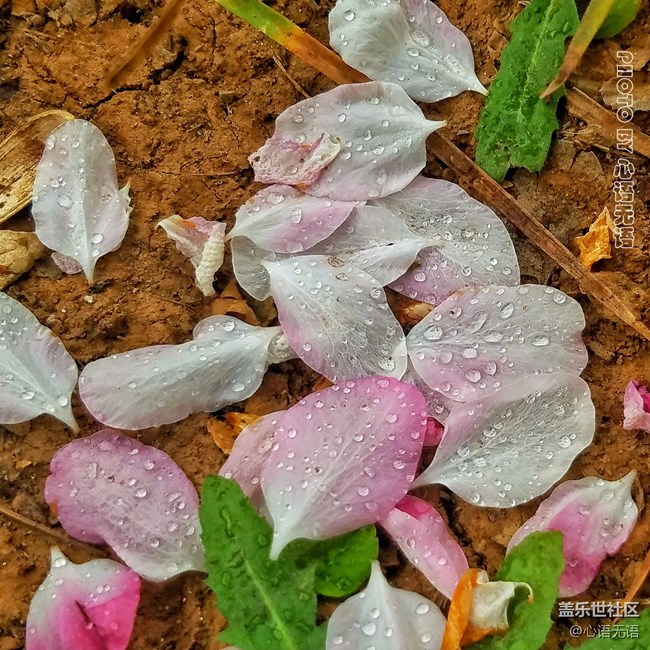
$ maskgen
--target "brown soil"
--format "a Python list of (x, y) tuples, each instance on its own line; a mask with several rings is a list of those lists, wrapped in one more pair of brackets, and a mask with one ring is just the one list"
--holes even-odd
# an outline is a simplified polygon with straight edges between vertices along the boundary
[[(95, 283), (90, 289), (80, 275), (64, 276), (45, 258), (8, 290), (58, 334), (80, 365), (102, 356), (151, 344), (185, 342), (194, 324), (212, 310), (194, 286), (191, 266), (154, 225), (170, 213), (232, 221), (236, 208), (257, 190), (246, 159), (271, 133), (276, 115), (302, 97), (280, 67), (280, 62), (307, 93), (314, 94), (332, 86), (327, 80), (209, 0), (185, 3), (170, 35), (115, 93), (106, 93), (100, 82), (107, 71), (151, 22), (161, 3), (148, 0), (0, 0), (0, 139), (27, 118), (48, 108), (63, 108), (100, 126), (115, 150), (121, 182), (131, 181), (134, 211), (123, 247), (99, 261)], [(641, 506), (648, 487), (649, 435), (621, 428), (623, 388), (631, 377), (650, 381), (649, 345), (578, 292), (575, 282), (522, 237), (514, 235), (525, 280), (555, 285), (581, 300), (587, 319), (585, 338), (591, 355), (586, 374), (597, 410), (596, 442), (576, 460), (567, 478), (594, 474), (614, 480), (633, 468), (640, 474), (635, 493)], [(613, 209), (613, 152), (591, 142), (590, 130), (561, 111), (561, 128), (549, 162), (541, 175), (520, 171), (511, 176), (510, 191), (567, 244), (590, 224), (605, 205)], [(199, 575), (189, 575), (161, 585), (145, 584), (131, 649), (215, 650), (222, 646), (214, 639), (224, 623)], [(43, 485), (53, 453), (75, 436), (60, 423), (45, 417), (21, 425), (0, 427), (0, 499), (16, 511), (46, 526), (57, 526), (43, 498)], [(3, 519), (0, 529), (0, 650), (21, 649), (29, 601), (48, 570), (50, 545), (58, 540)], [(511, 535), (536, 508), (537, 502), (510, 510), (482, 509), (466, 504), (444, 489), (432, 488), (421, 492), (447, 514), (471, 564), (495, 572)], [(650, 191), (649, 162), (638, 158), (636, 249), (615, 251), (613, 260), (600, 262), (595, 270), (642, 313), (650, 304), (650, 223), (647, 210)], [(522, 5), (515, 0), (440, 0), (439, 4), (473, 42), (480, 79), (487, 83), (494, 76), (507, 25)], [(169, 452), (198, 487), (206, 474), (217, 472), (224, 458), (206, 430), (207, 415), (201, 413), (174, 425), (139, 432), (136, 436)], [(606, 600), (622, 597), (647, 549), (650, 513), (646, 507), (633, 534), (618, 555), (607, 562), (582, 600)], [(260, 391), (246, 403), (231, 408), (260, 414), (283, 408), (309, 392), (319, 378), (298, 361), (271, 368)], [(593, 47), (576, 80), (593, 93), (615, 74), (615, 52), (619, 47), (647, 48), (650, 21), (647, 5), (643, 17), (618, 40)], [(472, 136), (483, 99), (468, 93), (425, 110), (450, 120), (445, 133), (472, 155)], [(332, 1), (278, 0), (276, 7), (326, 43), (326, 17)], [(433, 596), (431, 587), (382, 539), (382, 559), (394, 584)], [(569, 640), (567, 619), (560, 619), (545, 647), (556, 650)], [(85, 436), (101, 428), (75, 398), (75, 412)], [(58, 541), (64, 551), (77, 563), (103, 554)], [(4, 225), (14, 229), (32, 229), (28, 210)], [(440, 168), (432, 159), (426, 173), (454, 180), (453, 174)], [(218, 289), (223, 289), (232, 277), (228, 261), (218, 276)], [(636, 122), (650, 134), (649, 117), (640, 113)], [(649, 80), (647, 68), (637, 74), (639, 82)]]

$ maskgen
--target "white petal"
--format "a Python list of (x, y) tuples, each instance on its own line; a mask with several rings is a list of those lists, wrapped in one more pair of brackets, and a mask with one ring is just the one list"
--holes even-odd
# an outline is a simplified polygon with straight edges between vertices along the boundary
[(51, 330), (40, 324), (33, 314), (20, 303), (0, 291), (0, 423), (14, 423), (23, 422), (45, 413), (53, 415), (76, 431), (78, 427), (72, 413), (70, 398), (77, 382), (78, 371), (75, 361), (66, 350), (60, 339), (54, 336)]
[(93, 277), (94, 269), (98, 258), (118, 248), (121, 244), (128, 226), (128, 218), (131, 210), (127, 187), (119, 191), (114, 156), (109, 143), (97, 127), (85, 120), (70, 120), (54, 130), (47, 138), (43, 156), (37, 167), (34, 185), (32, 214), (34, 218), (36, 234), (43, 244), (78, 263), (90, 282)]
[(528, 583), (520, 582), (496, 581), (490, 582), (486, 571), (481, 571), (477, 578), (477, 584), (472, 593), (472, 602), (470, 616), (470, 625), (475, 628), (483, 630), (496, 629), (506, 631), (509, 627), (508, 612), (510, 601), (514, 598), (517, 587), (525, 589), (529, 592), (529, 598), (532, 603), (533, 591)]
[(267, 299), (271, 294), (270, 278), (267, 269), (263, 266), (263, 262), (274, 262), (279, 259), (284, 259), (284, 256), (262, 249), (247, 237), (239, 236), (231, 239), (231, 248), (233, 272), (240, 286), (255, 299), (261, 301)]

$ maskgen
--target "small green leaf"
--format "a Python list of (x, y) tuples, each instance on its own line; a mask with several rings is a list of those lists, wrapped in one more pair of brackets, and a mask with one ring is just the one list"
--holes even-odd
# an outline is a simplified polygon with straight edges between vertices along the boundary
[(558, 595), (558, 582), (564, 566), (562, 535), (559, 531), (533, 533), (525, 539), (508, 554), (494, 580), (528, 583), (533, 588), (534, 600), (530, 604), (525, 597), (515, 604), (510, 615), (510, 629), (502, 636), (492, 636), (470, 646), (468, 650), (536, 650), (541, 648), (552, 625), (551, 613)]
[[(579, 650), (650, 650), (650, 610), (646, 610), (640, 614), (639, 618), (628, 618), (615, 625), (609, 625), (606, 635), (588, 640), (579, 646)], [(575, 650), (572, 646), (566, 645), (564, 650)]]
[(641, 0), (616, 0), (610, 12), (597, 33), (596, 38), (604, 39), (613, 37), (625, 29), (635, 18), (642, 4)]
[(539, 171), (547, 158), (553, 132), (558, 128), (556, 110), (564, 89), (559, 90), (551, 96), (550, 101), (541, 100), (540, 95), (554, 78), (563, 61), (566, 38), (574, 33), (580, 22), (574, 0), (534, 0), (516, 17), (511, 26), (512, 38), (502, 53), (500, 69), (490, 87), (490, 92), (481, 115), (476, 135), (477, 141), (476, 162), (497, 181), (502, 181), (510, 167), (525, 167), (532, 171)]
[(298, 566), (292, 554), (283, 554), (276, 562), (269, 559), (272, 535), (272, 528), (265, 519), (259, 516), (237, 484), (222, 477), (208, 476), (203, 485), (199, 512), (208, 573), (207, 583), (217, 595), (218, 607), (228, 621), (228, 627), (219, 640), (235, 645), (242, 650), (322, 650), (325, 643), (325, 626), (316, 627), (316, 614), (317, 600), (314, 588), (314, 565)]
[(378, 543), (375, 526), (367, 526), (356, 531), (327, 540), (315, 542), (306, 540), (296, 540), (282, 553), (292, 555), (299, 566), (313, 565), (315, 569), (315, 589), (319, 594), (332, 597), (343, 597), (355, 592), (369, 576), (372, 563), (378, 557)]

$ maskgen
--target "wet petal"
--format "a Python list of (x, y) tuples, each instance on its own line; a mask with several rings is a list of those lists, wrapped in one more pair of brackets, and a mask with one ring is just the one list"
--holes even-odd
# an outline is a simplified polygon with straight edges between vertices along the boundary
[(150, 346), (115, 355), (92, 362), (85, 367), (80, 377), (79, 390), (82, 401), (97, 420), (109, 426), (134, 430), (176, 422), (192, 413), (216, 411), (228, 405), (245, 399), (254, 393), (260, 385), (267, 366), (267, 354), (270, 343), (281, 332), (279, 327), (255, 327), (228, 316), (211, 316), (199, 322), (194, 331), (194, 340), (183, 344)]
[(441, 482), (468, 502), (488, 507), (511, 507), (528, 501), (542, 494), (564, 475), (575, 457), (591, 443), (595, 427), (595, 413), (587, 384), (576, 376), (558, 373), (523, 377), (513, 384), (472, 402), (458, 405), (450, 414), (445, 425), (445, 433), (432, 463), (415, 481), (414, 487)]
[(52, 459), (45, 487), (45, 497), (67, 532), (77, 539), (95, 544), (106, 543), (132, 569), (148, 580), (164, 580), (189, 570), (203, 571), (204, 567), (203, 548), (201, 542), (197, 492), (184, 473), (166, 453), (112, 430), (107, 429), (68, 444), (59, 450)]
[(96, 263), (100, 257), (119, 248), (126, 233), (131, 209), (128, 188), (118, 189), (115, 159), (109, 143), (98, 128), (86, 120), (72, 120), (66, 122), (52, 132), (46, 140), (44, 153), (38, 165), (34, 184), (32, 212), (37, 236), (44, 245), (63, 255), (76, 261), (83, 270), (88, 280), (92, 280)]
[(60, 339), (38, 321), (33, 314), (20, 303), (0, 291), (0, 423), (7, 424), (23, 422), (46, 413), (54, 416), (76, 431), (78, 428), (72, 412), (70, 398), (77, 382), (78, 370), (74, 360), (67, 351)]
[(422, 572), (432, 585), (448, 598), (452, 597), (455, 587), (463, 573), (468, 569), (468, 562), (460, 546), (451, 534), (439, 513), (424, 500), (406, 495), (387, 516), (379, 522), (397, 544), (406, 557)]
[(213, 285), (214, 276), (223, 263), (224, 253), (226, 224), (221, 222), (212, 222), (199, 217), (184, 219), (178, 215), (174, 215), (163, 220), (158, 224), (175, 243), (179, 251), (189, 258), (195, 269), (196, 285), (205, 296), (212, 296), (216, 294)]
[[(432, 389), (425, 383), (415, 371), (411, 363), (409, 363), (406, 371), (401, 380), (410, 383), (417, 387), (423, 395), (427, 403), (427, 413), (430, 418), (434, 418), (443, 425), (446, 421), (451, 411), (458, 403), (444, 395), (440, 392)], [(426, 441), (424, 445), (429, 446)]]
[(540, 285), (523, 285), (516, 287), (469, 287), (453, 295), (436, 308), (411, 330), (406, 340), (410, 358), (416, 371), (429, 386), (454, 400), (467, 401), (514, 382), (523, 376), (531, 374), (562, 372), (579, 374), (587, 364), (587, 351), (580, 335), (585, 324), (582, 308), (576, 301), (557, 289)]
[(369, 583), (363, 591), (349, 598), (335, 610), (328, 624), (326, 650), (357, 650), (361, 648), (372, 647), (377, 650), (439, 650), (444, 632), (445, 618), (436, 605), (419, 594), (392, 587), (383, 576), (379, 563), (374, 561)]
[(330, 44), (349, 65), (363, 72), (372, 79), (396, 83), (405, 89), (413, 99), (426, 102), (434, 102), (454, 96), (466, 90), (488, 93), (476, 77), (472, 49), (467, 37), (449, 22), (444, 12), (429, 0), (389, 0), (379, 3), (369, 0), (338, 0), (329, 17)]
[(635, 380), (631, 380), (626, 387), (624, 397), (624, 417), (623, 428), (629, 430), (640, 429), (650, 433), (650, 393), (646, 386)]
[(401, 218), (412, 231), (421, 237), (440, 242), (436, 247), (427, 248), (420, 253), (416, 265), (392, 285), (393, 289), (411, 298), (432, 304), (439, 304), (454, 292), (466, 286), (495, 284), (513, 286), (519, 284), (519, 269), (515, 250), (509, 234), (502, 222), (490, 208), (472, 198), (458, 185), (443, 180), (418, 177), (403, 190), (379, 200), (373, 200), (372, 204), (386, 208)]
[(275, 442), (267, 463), (262, 471), (262, 487), (268, 508), (274, 523), (273, 557), (277, 557), (282, 549), (291, 541), (298, 538), (319, 539), (335, 536), (383, 519), (406, 493), (413, 478), (422, 449), (426, 420), (424, 399), (415, 387), (397, 380), (383, 377), (366, 377), (355, 381), (349, 381), (310, 395), (285, 412), (275, 433)]
[(229, 239), (241, 236), (247, 237), (260, 247), (268, 251), (294, 254), (310, 248), (333, 233), (348, 217), (355, 207), (354, 203), (330, 200), (311, 196), (289, 186), (283, 185), (274, 185), (260, 191), (238, 210), (236, 216), (236, 225), (228, 235)]
[(266, 264), (266, 268), (270, 275), (272, 291), (283, 330), (291, 346), (305, 363), (332, 381), (347, 379), (373, 374), (380, 374), (401, 377), (406, 369), (405, 337), (399, 324), (388, 307), (385, 294), (379, 283), (365, 272), (332, 258), (309, 255)]
[(586, 477), (579, 480), (567, 481), (558, 486), (540, 505), (536, 512), (513, 536), (508, 547), (508, 552), (530, 534), (536, 531), (558, 530), (563, 533), (563, 550), (566, 563), (559, 584), (561, 597), (573, 596), (586, 590), (596, 576), (604, 559), (615, 554), (628, 538), (637, 521), (638, 511), (630, 491), (637, 473), (632, 471), (620, 480), (611, 482), (594, 477)]
[(270, 297), (271, 293), (270, 279), (268, 271), (262, 264), (284, 259), (286, 257), (263, 249), (256, 245), (251, 239), (241, 236), (231, 239), (231, 247), (233, 271), (239, 285), (255, 299), (261, 301)]
[(93, 560), (82, 564), (73, 564), (57, 548), (53, 548), (51, 554), (51, 569), (45, 580), (40, 586), (31, 603), (27, 620), (25, 646), (26, 650), (126, 650), (132, 633), (140, 595), (140, 578), (126, 567), (110, 559)]
[[(398, 85), (376, 82), (338, 86), (330, 91), (300, 102), (287, 109), (276, 119), (275, 135), (249, 159), (259, 182), (299, 185), (310, 194), (342, 201), (364, 201), (369, 198), (385, 196), (403, 188), (422, 170), (426, 162), (425, 142), (428, 135), (445, 123), (426, 121), (420, 109)], [(314, 165), (314, 153), (320, 150), (323, 137), (332, 143), (339, 143), (341, 150), (335, 152), (334, 145), (327, 147), (328, 155)]]

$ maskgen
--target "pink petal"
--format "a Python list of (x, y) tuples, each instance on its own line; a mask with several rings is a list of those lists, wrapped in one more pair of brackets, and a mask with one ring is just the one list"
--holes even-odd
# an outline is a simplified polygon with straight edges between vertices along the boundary
[(197, 492), (184, 473), (166, 453), (107, 428), (86, 438), (73, 441), (59, 450), (52, 459), (45, 489), (45, 497), (67, 532), (76, 539), (97, 544), (106, 543), (132, 569), (148, 580), (164, 580), (189, 570), (202, 571), (204, 567), (203, 550), (201, 542)]
[(612, 482), (589, 476), (579, 480), (566, 481), (555, 488), (549, 497), (542, 502), (536, 512), (513, 536), (508, 547), (508, 552), (533, 532), (556, 530), (563, 532), (565, 567), (560, 580), (560, 597), (573, 596), (586, 590), (596, 576), (604, 559), (615, 554), (631, 534), (637, 520), (638, 510), (631, 495), (631, 490), (636, 474), (632, 471), (619, 480)]
[(311, 196), (289, 186), (283, 185), (274, 185), (260, 191), (238, 210), (236, 216), (236, 225), (228, 235), (229, 239), (240, 236), (247, 237), (260, 247), (268, 251), (294, 254), (310, 248), (333, 233), (348, 217), (355, 207), (354, 203), (330, 200)]
[(53, 261), (61, 271), (67, 274), (75, 274), (80, 273), (84, 270), (77, 261), (65, 255), (55, 252), (53, 252), (51, 256)]
[(631, 380), (626, 387), (624, 397), (624, 417), (623, 428), (629, 430), (640, 429), (650, 433), (650, 393), (645, 385), (636, 380)]
[(422, 448), (426, 423), (425, 402), (418, 390), (411, 385), (386, 377), (367, 377), (343, 383), (310, 395), (285, 412), (275, 433), (275, 443), (261, 477), (262, 487), (275, 530), (272, 551), (274, 559), (290, 541), (297, 538), (320, 539), (345, 533), (384, 518), (406, 493), (413, 479)]
[(340, 201), (364, 201), (371, 197), (385, 196), (404, 188), (422, 169), (426, 162), (425, 142), (428, 135), (445, 123), (427, 121), (420, 109), (398, 85), (371, 81), (370, 83), (342, 85), (290, 107), (277, 118), (274, 136), (259, 150), (249, 158), (259, 181), (302, 186), (310, 194)]
[(469, 568), (467, 560), (459, 544), (451, 534), (439, 513), (424, 500), (411, 496), (405, 496), (380, 524), (394, 540), (407, 558), (422, 572), (432, 585), (448, 598), (451, 598), (460, 577)]
[(427, 429), (426, 429), (424, 445), (426, 447), (434, 447), (439, 445), (442, 439), (444, 432), (444, 425), (439, 422), (434, 418), (428, 416), (427, 421)]
[(226, 223), (214, 221), (208, 221), (200, 217), (184, 219), (176, 214), (161, 221), (158, 226), (162, 227), (170, 238), (175, 241), (178, 249), (182, 254), (189, 258), (195, 269), (196, 285), (205, 296), (215, 296), (213, 285), (214, 276), (223, 263), (224, 253)]
[(270, 275), (272, 291), (283, 330), (291, 346), (305, 363), (332, 381), (337, 381), (373, 374), (380, 374), (401, 377), (406, 369), (405, 337), (401, 327), (389, 308), (384, 291), (376, 280), (366, 273), (333, 258), (307, 255), (272, 263), (264, 263)]
[(31, 603), (26, 626), (26, 650), (126, 650), (132, 633), (140, 595), (140, 579), (136, 574), (117, 562), (107, 559), (94, 560), (78, 565), (69, 561), (58, 549), (54, 548), (51, 554), (51, 566), (49, 574), (40, 586)]
[(383, 576), (379, 562), (374, 562), (369, 583), (363, 591), (349, 598), (337, 607), (330, 619), (327, 630), (326, 650), (359, 650), (369, 648), (376, 650), (440, 650), (446, 622), (439, 608), (431, 601), (416, 593), (392, 587)]
[(430, 313), (410, 331), (407, 341), (410, 359), (416, 371), (429, 386), (452, 399), (464, 402), (490, 393), (527, 375), (560, 372), (579, 374), (587, 364), (587, 351), (580, 335), (585, 323), (580, 304), (555, 288), (539, 285), (523, 285), (516, 287), (469, 287), (454, 294)]

